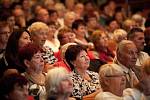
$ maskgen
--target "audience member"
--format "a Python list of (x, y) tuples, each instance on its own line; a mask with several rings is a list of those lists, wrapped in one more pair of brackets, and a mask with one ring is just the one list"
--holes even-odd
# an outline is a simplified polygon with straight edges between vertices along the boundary
[(42, 49), (36, 45), (34, 44), (29, 43), (29, 44), (23, 47), (19, 50), (19, 58), (22, 65), (26, 67), (26, 71), (23, 74), (29, 82), (29, 94), (33, 96), (35, 100), (43, 100), (45, 96), (46, 92), (45, 91), (45, 83), (46, 75), (43, 71), (44, 67), (44, 61), (42, 57), (42, 52), (41, 54)]
[(59, 51), (60, 43), (58, 39), (57, 38), (57, 28), (55, 27), (57, 27), (54, 22), (50, 22), (48, 26), (49, 27), (49, 31), (47, 35), (47, 38), (44, 44), (44, 46), (48, 46), (50, 48), (55, 52), (58, 52)]
[(71, 95), (73, 88), (73, 83), (71, 79), (70, 75), (68, 71), (61, 67), (58, 68), (57, 66), (56, 68), (54, 68), (48, 71), (48, 73), (46, 79), (46, 91), (47, 93), (46, 100), (74, 100), (69, 97)]
[(89, 98), (94, 98), (96, 94), (100, 91), (102, 91), (101, 88), (99, 81), (99, 77), (97, 73), (87, 70), (88, 66), (89, 68), (90, 60), (85, 49), (82, 47), (78, 45), (70, 45), (67, 49), (65, 53), (65, 57), (66, 61), (73, 70), (72, 72), (73, 88), (72, 96), (76, 98), (77, 99), (85, 99), (85, 100)]
[(3, 100), (34, 100), (32, 99), (28, 99), (29, 95), (28, 94), (28, 84), (29, 86), (27, 79), (24, 77), (18, 74), (10, 74), (10, 75), (3, 77), (0, 81), (0, 98)]
[(144, 33), (142, 29), (138, 28), (132, 28), (128, 34), (127, 36), (128, 40), (129, 40), (133, 41), (137, 48), (138, 52), (136, 53), (138, 53), (136, 65), (140, 67), (141, 67), (144, 61), (148, 58), (149, 58), (149, 55), (145, 52), (142, 51), (144, 50), (145, 38)]
[(141, 78), (139, 82), (135, 87), (131, 89), (132, 88), (129, 88), (125, 90), (124, 91), (124, 96), (125, 100), (149, 100), (150, 98), (150, 83), (149, 85), (150, 81), (150, 58), (149, 58), (146, 60), (145, 61), (142, 66), (143, 70), (142, 72), (143, 72), (142, 78)]
[[(34, 41), (32, 42), (43, 49), (42, 55), (43, 54), (42, 56), (44, 60), (44, 62), (45, 62), (47, 66), (44, 67), (50, 67), (50, 65), (55, 63), (57, 60), (54, 55), (54, 53), (51, 48), (50, 48), (47, 46), (43, 47), (45, 46), (43, 46), (47, 38), (47, 35), (49, 31), (49, 28), (45, 23), (41, 22), (34, 22), (30, 27), (29, 25), (28, 29), (31, 34), (31, 39)], [(48, 68), (44, 69), (47, 70), (47, 69)]]
[(135, 66), (137, 59), (137, 49), (135, 45), (132, 41), (124, 40), (122, 40), (118, 45), (116, 52), (116, 56), (114, 60), (114, 63), (118, 64), (122, 69), (126, 76), (126, 88), (131, 88), (136, 85), (139, 81), (138, 82), (138, 77), (140, 80), (140, 74), (141, 76), (140, 70)]
[(2, 21), (4, 22), (0, 21), (0, 60), (2, 58), (5, 51), (8, 39), (11, 33), (11, 31), (9, 25), (8, 23), (7, 25), (7, 22)]
[(98, 30), (96, 31), (94, 31), (91, 37), (92, 37), (92, 42), (94, 43), (95, 51), (93, 53), (95, 58), (97, 58), (103, 62), (106, 63), (114, 61), (113, 60), (114, 55), (113, 52), (108, 49), (108, 38), (106, 32)]
[(0, 61), (0, 65), (1, 71), (0, 69), (1, 73), (0, 72), (1, 76), (5, 70), (10, 69), (16, 69), (20, 72), (24, 72), (25, 70), (25, 69), (22, 65), (21, 67), (19, 61), (18, 56), (18, 52), (20, 48), (31, 42), (30, 35), (30, 33), (24, 28), (15, 30), (14, 31), (10, 36), (8, 40), (7, 47), (6, 45), (6, 50), (4, 54), (4, 55)]
[(86, 25), (84, 21), (80, 19), (75, 20), (72, 24), (72, 29), (76, 36), (75, 42), (76, 42), (81, 45), (87, 47), (89, 49), (93, 49), (94, 47), (93, 48), (93, 43), (87, 41), (86, 37), (87, 33)]
[(104, 92), (101, 92), (98, 94), (97, 95), (95, 98), (95, 100), (111, 100), (109, 99), (114, 100), (123, 100), (121, 99), (123, 95), (123, 90), (124, 90), (126, 86), (126, 82), (125, 75), (122, 69), (119, 65), (115, 64), (104, 64), (106, 65), (101, 66), (99, 73), (100, 79), (99, 78), (103, 91)]

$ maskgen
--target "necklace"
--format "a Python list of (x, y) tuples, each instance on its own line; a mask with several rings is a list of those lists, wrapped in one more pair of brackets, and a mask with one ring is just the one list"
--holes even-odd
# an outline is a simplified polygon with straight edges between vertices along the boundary
[(31, 74), (25, 73), (25, 76), (32, 82), (39, 85), (45, 85), (45, 75), (43, 73), (39, 74)]

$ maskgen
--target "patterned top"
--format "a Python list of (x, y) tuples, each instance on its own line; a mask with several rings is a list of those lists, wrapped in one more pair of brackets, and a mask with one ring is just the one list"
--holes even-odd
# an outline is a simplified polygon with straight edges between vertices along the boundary
[[(34, 98), (34, 100), (45, 100), (46, 92), (45, 85), (44, 84), (42, 85), (36, 84), (33, 80), (30, 75), (29, 76), (26, 72), (21, 75), (25, 76), (29, 83), (29, 95), (33, 96)], [(44, 73), (43, 74), (46, 78), (46, 73)]]
[(82, 99), (83, 96), (88, 95), (96, 91), (96, 90), (101, 88), (99, 81), (99, 77), (98, 73), (90, 71), (87, 70), (87, 72), (91, 79), (90, 81), (83, 79), (75, 70), (72, 72), (72, 76), (71, 77), (73, 81), (73, 89), (72, 96), (79, 99)]
[(52, 49), (47, 46), (44, 46), (43, 49), (42, 56), (44, 60), (44, 62), (49, 64), (53, 64), (58, 61), (57, 60), (57, 59), (54, 55), (54, 51), (53, 53)]

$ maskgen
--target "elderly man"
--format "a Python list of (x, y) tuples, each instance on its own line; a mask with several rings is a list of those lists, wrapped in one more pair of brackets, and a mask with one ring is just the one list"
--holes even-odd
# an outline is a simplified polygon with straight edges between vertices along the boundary
[(132, 41), (126, 40), (122, 40), (118, 45), (116, 53), (116, 58), (115, 56), (114, 63), (115, 63), (121, 66), (121, 67), (126, 75), (127, 84), (126, 85), (127, 88), (132, 87), (138, 83), (138, 80), (137, 75), (140, 79), (140, 70), (135, 66), (137, 59), (137, 49), (135, 45)]
[(128, 34), (127, 36), (128, 40), (129, 40), (133, 41), (136, 46), (138, 51), (138, 55), (136, 65), (140, 67), (138, 68), (140, 68), (145, 60), (149, 58), (149, 55), (141, 50), (145, 49), (144, 48), (145, 40), (144, 41), (145, 36), (144, 38), (144, 33), (142, 29), (138, 28), (132, 28)]
[(43, 46), (47, 38), (47, 35), (49, 31), (49, 28), (45, 23), (41, 22), (35, 22), (29, 27), (28, 28), (28, 29), (31, 34), (31, 39), (34, 41), (32, 42), (39, 46), (43, 48), (43, 58), (46, 64), (50, 65), (56, 62), (57, 60), (54, 55), (54, 53), (51, 48), (47, 47), (45, 47)]
[(102, 85), (103, 92), (100, 92), (100, 93), (96, 95), (95, 100), (122, 100), (123, 90), (125, 89), (126, 83), (125, 75), (122, 69), (119, 65), (115, 64), (106, 64), (102, 66), (101, 67), (99, 72), (101, 87)]

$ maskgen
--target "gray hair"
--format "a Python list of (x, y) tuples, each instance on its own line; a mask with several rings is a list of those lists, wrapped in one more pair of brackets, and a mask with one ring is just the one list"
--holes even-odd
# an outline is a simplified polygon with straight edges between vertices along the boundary
[(124, 50), (127, 46), (127, 45), (131, 44), (135, 44), (131, 41), (129, 40), (123, 40), (118, 44), (117, 49), (117, 54), (123, 52)]
[(69, 73), (65, 68), (61, 67), (56, 67), (54, 68), (49, 70), (47, 76), (46, 77), (45, 88), (46, 86), (47, 97), (49, 97), (49, 95), (57, 95), (59, 93), (58, 89), (58, 85), (59, 86), (61, 81), (65, 78), (67, 78), (65, 77), (71, 78), (67, 76), (69, 76)]

